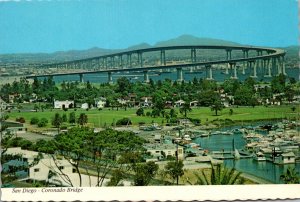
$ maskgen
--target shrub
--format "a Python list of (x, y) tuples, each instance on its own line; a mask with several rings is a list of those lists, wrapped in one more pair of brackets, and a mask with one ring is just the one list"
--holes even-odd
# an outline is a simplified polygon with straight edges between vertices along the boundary
[(34, 118), (31, 118), (30, 124), (32, 125), (37, 124), (39, 123), (39, 119), (36, 117), (32, 117)]
[(17, 116), (16, 121), (21, 123), (25, 123), (25, 118), (23, 117), (18, 117)]
[(119, 120), (116, 122), (117, 127), (118, 126), (125, 125), (131, 125), (132, 123), (130, 119), (128, 118), (124, 118)]
[(146, 116), (149, 116), (147, 117), (151, 116), (151, 112), (149, 110), (147, 113), (146, 111)]

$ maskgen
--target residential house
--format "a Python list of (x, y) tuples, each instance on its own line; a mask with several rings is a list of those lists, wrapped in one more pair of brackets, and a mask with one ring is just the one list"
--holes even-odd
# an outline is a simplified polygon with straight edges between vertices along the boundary
[(126, 97), (122, 98), (118, 98), (117, 101), (120, 105), (128, 105), (130, 102), (130, 98), (129, 97)]
[(81, 104), (81, 109), (88, 109), (89, 107), (88, 103), (85, 103)]
[(139, 105), (141, 106), (139, 107), (151, 107), (152, 105), (152, 97), (141, 97), (141, 100)]
[(0, 110), (6, 110), (9, 106), (5, 101), (1, 99), (1, 96), (0, 99)]
[(171, 101), (166, 101), (165, 104), (165, 108), (173, 108), (173, 102)]
[(18, 135), (25, 134), (27, 130), (27, 129), (24, 125), (24, 124), (17, 122), (7, 121), (3, 121), (5, 122), (1, 122), (3, 123), (1, 124), (6, 126), (6, 130), (5, 128), (4, 133), (8, 133), (8, 132), (13, 135)]
[(179, 100), (175, 102), (174, 103), (176, 107), (181, 107), (184, 103), (185, 105), (185, 101), (183, 100)]
[(190, 107), (196, 107), (198, 105), (198, 101), (191, 101), (190, 103)]
[(74, 106), (74, 101), (65, 100), (65, 101), (54, 100), (54, 108), (57, 109), (64, 109), (73, 108)]
[(104, 108), (106, 104), (106, 98), (102, 97), (98, 97), (100, 98), (96, 98), (95, 101), (95, 107), (98, 108)]

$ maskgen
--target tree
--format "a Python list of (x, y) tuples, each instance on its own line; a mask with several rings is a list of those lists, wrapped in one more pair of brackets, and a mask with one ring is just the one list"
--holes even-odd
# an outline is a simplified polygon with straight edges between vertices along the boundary
[(234, 95), (234, 101), (236, 105), (242, 105), (246, 106), (247, 105), (251, 105), (251, 100), (253, 100), (254, 93), (253, 92), (249, 87), (245, 85), (241, 85), (239, 89), (237, 89)]
[(153, 110), (151, 112), (151, 116), (155, 118), (155, 117), (160, 115), (160, 112), (158, 108), (153, 108)]
[(166, 174), (170, 176), (173, 180), (173, 184), (176, 178), (177, 181), (177, 186), (178, 184), (178, 178), (182, 176), (183, 174), (184, 176), (183, 166), (184, 166), (182, 161), (180, 160), (178, 161), (172, 161), (168, 162), (166, 166), (165, 165), (165, 170)]
[(71, 112), (69, 115), (69, 123), (74, 124), (76, 123), (76, 119), (75, 112)]
[(30, 121), (30, 124), (35, 125), (33, 124), (38, 124), (39, 123), (39, 119), (36, 117), (32, 117)]
[(36, 103), (34, 106), (34, 110), (37, 112), (39, 109), (39, 107)]
[(67, 122), (68, 120), (67, 119), (67, 115), (65, 114), (63, 114), (62, 118), (62, 122)]
[(288, 167), (286, 171), (287, 172), (285, 172), (280, 176), (281, 177), (279, 178), (283, 180), (285, 184), (299, 184), (300, 182), (300, 178), (299, 174), (295, 169), (295, 168)]
[(136, 112), (137, 116), (144, 116), (144, 109), (143, 108), (139, 108)]
[(118, 126), (124, 126), (125, 124), (125, 126), (133, 124), (132, 123), (130, 119), (125, 117), (126, 118), (123, 118), (117, 121), (116, 124)]
[(125, 77), (121, 77), (117, 79), (117, 84), (116, 88), (117, 86), (116, 91), (117, 93), (121, 93), (122, 95), (126, 95), (131, 89), (131, 85), (129, 80)]
[(88, 118), (86, 114), (85, 113), (81, 113), (78, 119), (78, 124), (82, 125), (81, 126), (85, 125), (88, 121)]
[(218, 111), (221, 111), (224, 107), (224, 106), (221, 102), (221, 100), (216, 100), (218, 101), (215, 101), (211, 107), (211, 111), (215, 111), (215, 115), (218, 116)]
[(244, 178), (240, 178), (241, 172), (238, 172), (234, 169), (229, 169), (220, 164), (215, 165), (211, 164), (211, 168), (209, 173), (205, 173), (204, 170), (202, 170), (200, 175), (195, 173), (197, 180), (196, 185), (227, 185), (240, 184), (244, 184)]
[[(77, 173), (79, 178), (79, 186), (83, 185), (82, 184), (82, 181), (81, 172), (79, 168), (82, 162), (86, 156), (88, 151), (88, 147), (90, 146), (91, 142), (88, 141), (89, 137), (93, 135), (93, 131), (91, 129), (83, 127), (79, 128), (75, 127), (71, 129), (66, 133), (63, 133), (56, 136), (54, 141), (56, 142), (54, 144), (56, 149), (56, 153), (60, 154), (61, 155), (73, 166)], [(71, 186), (73, 186), (72, 181), (69, 179), (68, 181)], [(52, 156), (53, 158), (57, 158), (53, 155)]]
[(135, 172), (134, 179), (134, 185), (137, 186), (147, 186), (155, 176), (158, 170), (158, 165), (156, 164), (152, 161), (150, 161), (150, 162), (138, 164), (133, 164), (133, 171)]
[(294, 106), (292, 106), (291, 109), (294, 113), (296, 109), (296, 107)]
[(52, 120), (52, 125), (58, 129), (58, 134), (60, 131), (60, 127), (63, 121), (62, 122), (62, 118), (59, 113), (58, 114), (57, 112)]
[(170, 111), (170, 117), (172, 118), (176, 118), (177, 117), (177, 113), (176, 113), (175, 109), (172, 108)]
[(190, 106), (189, 102), (185, 102), (180, 108), (180, 113), (184, 114), (184, 117), (187, 117), (187, 112), (193, 111), (192, 110)]
[(38, 123), (38, 127), (45, 127), (48, 123), (48, 119), (46, 118), (42, 118)]

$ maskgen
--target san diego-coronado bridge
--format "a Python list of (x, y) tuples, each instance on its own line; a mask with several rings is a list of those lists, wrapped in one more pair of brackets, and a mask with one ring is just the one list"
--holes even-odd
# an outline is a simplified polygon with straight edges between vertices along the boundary
[[(107, 73), (107, 82), (112, 83), (112, 74), (118, 72), (129, 72), (136, 71), (143, 72), (144, 76), (144, 82), (149, 82), (149, 71), (167, 71), (173, 70), (177, 71), (177, 81), (184, 81), (183, 73), (183, 69), (188, 69), (192, 72), (195, 68), (205, 68), (206, 72), (206, 79), (214, 80), (214, 71), (218, 66), (223, 65), (224, 69), (224, 74), (228, 74), (233, 79), (238, 79), (238, 71), (242, 74), (246, 74), (245, 69), (248, 69), (247, 74), (255, 79), (258, 75), (258, 69), (263, 69), (264, 77), (270, 77), (274, 75), (285, 74), (285, 64), (284, 59), (286, 52), (282, 49), (262, 47), (246, 46), (230, 46), (198, 45), (186, 45), (184, 46), (175, 46), (157, 47), (127, 51), (104, 55), (96, 57), (70, 61), (40, 65), (38, 68), (45, 69), (63, 69), (68, 72), (48, 74), (42, 74), (26, 76), (28, 78), (56, 76), (73, 75), (79, 75), (80, 82), (83, 82), (85, 74)], [(203, 59), (203, 55), (200, 61), (201, 51), (209, 51), (218, 53), (218, 57), (214, 59)], [(182, 50), (188, 57), (182, 58)], [(154, 63), (152, 62), (154, 57), (159, 59)]]

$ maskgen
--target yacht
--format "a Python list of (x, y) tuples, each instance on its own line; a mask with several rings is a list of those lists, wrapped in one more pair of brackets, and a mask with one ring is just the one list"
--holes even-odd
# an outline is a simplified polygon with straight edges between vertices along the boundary
[(266, 161), (266, 159), (265, 155), (261, 152), (257, 152), (254, 156), (254, 160), (259, 161)]

